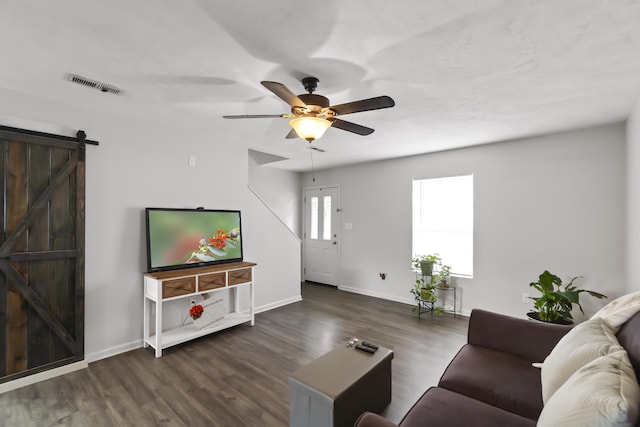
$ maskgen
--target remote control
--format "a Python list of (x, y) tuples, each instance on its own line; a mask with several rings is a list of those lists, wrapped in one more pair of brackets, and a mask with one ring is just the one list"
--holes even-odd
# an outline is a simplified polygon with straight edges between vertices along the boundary
[(359, 344), (355, 346), (355, 348), (369, 353), (375, 353), (377, 350), (370, 347), (365, 346), (361, 344)]
[(369, 347), (376, 350), (379, 348), (377, 345), (364, 341), (363, 340), (362, 345)]

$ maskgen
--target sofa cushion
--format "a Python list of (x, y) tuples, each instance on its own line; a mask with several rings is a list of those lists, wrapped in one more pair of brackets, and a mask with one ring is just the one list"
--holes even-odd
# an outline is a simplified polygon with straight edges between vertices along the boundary
[(640, 389), (626, 351), (622, 350), (617, 352), (598, 358), (580, 369), (567, 380), (556, 392), (546, 404), (541, 414), (537, 425), (541, 427), (549, 426), (578, 427), (601, 426), (634, 426), (638, 419), (640, 396)]
[(640, 312), (640, 291), (636, 291), (636, 292), (624, 295), (612, 301), (606, 305), (591, 318), (602, 318), (610, 325), (615, 328), (619, 328), (638, 312)]
[(484, 402), (530, 419), (537, 419), (543, 406), (541, 395), (540, 370), (532, 366), (530, 360), (511, 354), (483, 347), (466, 344), (459, 352), (449, 365), (439, 382), (439, 386)]
[(537, 423), (533, 420), (509, 412), (463, 395), (441, 388), (432, 387), (420, 398), (400, 423), (401, 427), (423, 426), (436, 427), (445, 427), (468, 426), (483, 427), (510, 426), (514, 427), (523, 426), (534, 427)]
[(572, 326), (561, 325), (545, 322), (535, 322), (523, 318), (519, 318), (474, 308), (469, 319), (468, 338), (468, 344), (476, 345), (512, 354), (529, 359), (533, 362), (542, 362), (549, 354), (563, 336), (571, 330)]
[(370, 412), (364, 412), (356, 421), (353, 427), (398, 427), (397, 425), (383, 417), (377, 414)]
[(627, 352), (632, 365), (634, 368), (638, 380), (640, 383), (640, 313), (638, 313), (622, 326), (616, 335), (621, 344)]
[(616, 338), (614, 329), (600, 318), (594, 318), (579, 324), (561, 339), (545, 360), (541, 369), (542, 396), (543, 402), (547, 402), (558, 388), (563, 385), (570, 376), (581, 368), (597, 358), (623, 349)]

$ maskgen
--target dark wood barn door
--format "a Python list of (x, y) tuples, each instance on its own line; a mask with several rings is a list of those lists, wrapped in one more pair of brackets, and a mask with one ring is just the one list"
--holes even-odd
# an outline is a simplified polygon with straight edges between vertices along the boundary
[(0, 213), (0, 383), (81, 360), (84, 356), (84, 184), (85, 179), (84, 144), (68, 138), (44, 134), (19, 132), (0, 127), (0, 198), (3, 208)]

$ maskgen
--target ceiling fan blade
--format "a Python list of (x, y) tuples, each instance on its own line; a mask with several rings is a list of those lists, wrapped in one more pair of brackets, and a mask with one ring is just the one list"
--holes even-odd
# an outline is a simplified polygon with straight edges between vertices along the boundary
[(388, 96), (380, 96), (378, 97), (370, 98), (329, 107), (332, 110), (338, 115), (341, 115), (359, 112), (393, 107), (395, 104), (394, 100)]
[(289, 115), (281, 114), (271, 114), (269, 115), (226, 115), (222, 116), (223, 118), (228, 119), (238, 119), (257, 118), (281, 118), (286, 117)]
[(307, 105), (284, 85), (280, 83), (276, 82), (268, 81), (261, 81), (261, 84), (283, 100), (292, 107), (296, 107), (307, 108)]
[(286, 135), (285, 139), (292, 139), (297, 138), (299, 137), (295, 129), (291, 129), (289, 133)]
[(332, 123), (332, 127), (336, 128), (364, 136), (369, 135), (374, 132), (374, 129), (339, 119), (333, 118), (329, 119)]

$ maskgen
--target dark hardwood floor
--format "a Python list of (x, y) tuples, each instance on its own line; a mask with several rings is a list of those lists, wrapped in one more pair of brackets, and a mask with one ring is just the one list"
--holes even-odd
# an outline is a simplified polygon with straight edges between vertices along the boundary
[(139, 349), (90, 364), (87, 369), (12, 391), (0, 395), (0, 426), (137, 426), (287, 426), (289, 409), (287, 377), (295, 370), (354, 336), (393, 349), (393, 399), (383, 414), (396, 423), (425, 390), (436, 383), (450, 360), (466, 341), (468, 318), (448, 314), (418, 317), (406, 305), (341, 291), (328, 286), (306, 283), (302, 287), (303, 301), (257, 315), (255, 327), (243, 325), (165, 350), (163, 357), (156, 360), (151, 349)]

